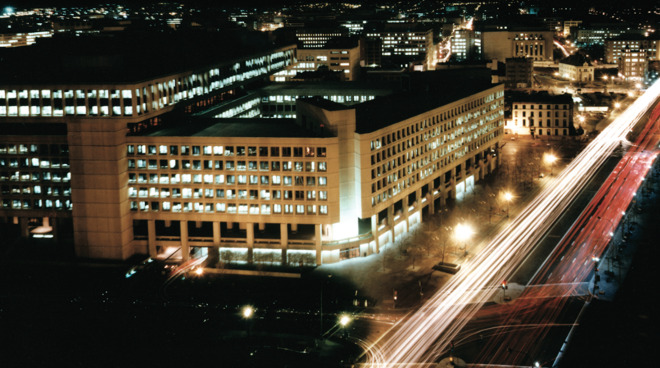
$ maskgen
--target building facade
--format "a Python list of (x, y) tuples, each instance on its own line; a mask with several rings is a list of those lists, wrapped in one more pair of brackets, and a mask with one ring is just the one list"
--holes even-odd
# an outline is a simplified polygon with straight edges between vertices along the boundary
[(565, 136), (574, 134), (573, 115), (573, 103), (572, 98), (568, 95), (553, 96), (546, 93), (536, 93), (534, 94), (515, 94), (512, 98), (512, 115), (510, 120), (506, 122), (505, 131), (508, 134), (540, 136)]
[(649, 61), (653, 61), (660, 60), (660, 49), (658, 45), (659, 40), (640, 36), (638, 35), (632, 35), (630, 36), (624, 35), (614, 39), (609, 39), (605, 41), (605, 54), (606, 62), (610, 64), (616, 64), (625, 55), (626, 49), (637, 50), (644, 50)]
[(645, 78), (648, 66), (648, 58), (646, 50), (640, 49), (633, 49), (627, 48), (622, 50), (622, 55), (617, 60), (619, 75), (626, 80), (636, 81), (640, 81)]
[(494, 30), (482, 30), (482, 36), (483, 54), (485, 59), (493, 59), (504, 60), (508, 58), (521, 57), (527, 57), (531, 58), (535, 61), (549, 61), (553, 59), (553, 42), (554, 32), (541, 29), (523, 29), (514, 31), (509, 29), (498, 29)]
[(127, 189), (128, 182), (126, 144), (129, 135), (159, 126), (162, 114), (172, 111), (176, 107), (188, 113), (210, 106), (245, 83), (266, 77), (271, 73), (281, 70), (294, 62), (295, 45), (222, 63), (198, 70), (192, 70), (145, 80), (141, 79), (121, 83), (55, 84), (44, 83), (18, 84), (0, 84), (0, 124), (4, 130), (0, 157), (1, 216), (20, 225), (24, 236), (30, 236), (30, 223), (46, 224), (56, 234), (60, 225), (72, 228), (76, 254), (81, 257), (117, 259), (124, 259), (141, 250), (134, 248), (132, 218)]
[[(580, 58), (569, 57), (559, 63), (558, 70), (560, 77), (574, 82), (588, 83), (594, 81), (594, 75), (595, 67), (589, 62)], [(573, 56), (579, 56), (578, 54)]]
[(480, 58), (482, 53), (481, 40), (481, 32), (468, 29), (461, 29), (455, 31), (451, 43), (451, 52), (456, 61), (471, 60), (475, 60)]

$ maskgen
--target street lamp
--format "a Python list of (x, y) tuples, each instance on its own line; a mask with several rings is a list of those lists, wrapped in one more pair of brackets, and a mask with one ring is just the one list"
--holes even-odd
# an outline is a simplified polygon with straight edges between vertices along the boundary
[(547, 154), (546, 154), (544, 159), (546, 163), (548, 163), (549, 164), (551, 168), (550, 174), (552, 177), (553, 173), (553, 165), (556, 160), (557, 160), (557, 156), (551, 153)]
[(507, 209), (506, 214), (507, 212), (507, 219), (509, 216), (509, 211), (510, 203), (513, 198), (513, 196), (510, 191), (509, 193), (508, 191), (503, 193), (503, 197), (504, 199), (507, 203)]
[(349, 315), (345, 314), (343, 314), (339, 317), (339, 321), (338, 321), (343, 333), (344, 338), (345, 337), (347, 336), (347, 332), (346, 328), (350, 323), (352, 320), (352, 319)]
[(250, 321), (254, 314), (254, 310), (253, 307), (249, 306), (244, 306), (241, 312), (242, 317), (245, 319), (246, 323), (246, 333), (248, 337), (250, 336), (250, 332), (251, 326)]
[(455, 228), (455, 236), (457, 240), (464, 244), (465, 255), (467, 256), (468, 252), (467, 247), (467, 242), (474, 233), (474, 230), (469, 225), (460, 223), (462, 224), (458, 224)]

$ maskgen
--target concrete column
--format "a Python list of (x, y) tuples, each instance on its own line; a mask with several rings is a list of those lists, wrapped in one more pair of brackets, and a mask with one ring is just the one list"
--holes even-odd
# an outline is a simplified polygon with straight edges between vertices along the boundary
[(147, 225), (148, 223), (148, 252), (150, 257), (155, 258), (157, 255), (156, 237), (156, 233), (155, 220), (148, 220)]
[(316, 224), (314, 225), (315, 229), (315, 236), (316, 258), (316, 262), (317, 266), (323, 265), (322, 264), (322, 237), (321, 224)]
[(291, 223), (291, 230), (293, 233), (297, 232), (298, 226), (298, 224), (296, 223)]
[(404, 195), (402, 199), (402, 216), (403, 216), (405, 220), (405, 224), (406, 228), (405, 227), (405, 232), (408, 232), (410, 224), (409, 223), (409, 210), (408, 212), (409, 202), (408, 195)]
[(185, 261), (184, 262), (188, 260), (190, 255), (190, 247), (188, 241), (188, 222), (183, 220), (181, 221), (180, 222), (180, 229), (181, 247), (182, 261)]
[(282, 264), (286, 266), (287, 264), (287, 260), (288, 238), (288, 224), (284, 223), (280, 223), (280, 234), (281, 232), (280, 238), (282, 250)]
[(374, 238), (375, 246), (376, 248), (374, 252), (379, 253), (379, 239), (378, 226), (379, 228), (378, 219), (378, 214), (376, 214), (371, 216), (371, 231)]
[(219, 246), (220, 246), (221, 242), (221, 229), (220, 222), (214, 221), (212, 222), (213, 234), (213, 241), (214, 245)]
[(258, 223), (258, 230), (261, 232), (265, 231), (265, 225), (267, 224), (259, 222), (261, 223)]
[(233, 222), (229, 222), (225, 223), (227, 224), (227, 229), (232, 229), (233, 227)]
[(395, 239), (395, 235), (394, 211), (394, 207), (392, 203), (387, 209), (387, 225), (389, 228), (391, 232), (391, 238), (393, 244)]
[(19, 218), (20, 228), (20, 233), (22, 237), (29, 238), (30, 233), (29, 232), (28, 222), (28, 218), (22, 217)]
[(433, 183), (429, 183), (428, 186), (428, 191), (426, 197), (428, 205), (429, 210), (428, 211), (429, 215), (433, 215), (435, 213), (434, 196), (433, 191), (434, 193)]
[(247, 254), (247, 259), (248, 263), (253, 263), (253, 258), (254, 236), (254, 224), (252, 223), (247, 223), (246, 226), (246, 231), (247, 249), (248, 247)]
[(207, 258), (206, 265), (209, 267), (215, 267), (219, 262), (219, 248), (215, 246), (208, 246), (207, 249), (208, 256)]

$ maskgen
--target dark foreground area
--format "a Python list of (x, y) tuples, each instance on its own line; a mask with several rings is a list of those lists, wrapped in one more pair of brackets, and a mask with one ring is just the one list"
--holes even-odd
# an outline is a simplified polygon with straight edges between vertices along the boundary
[(660, 256), (660, 227), (657, 222), (660, 217), (660, 196), (655, 194), (655, 203), (650, 203), (647, 207), (649, 222), (642, 227), (640, 237), (631, 267), (622, 285), (613, 301), (594, 300), (588, 308), (568, 347), (567, 352), (559, 367), (640, 367), (655, 366), (655, 354), (660, 334), (657, 328), (658, 322), (656, 293), (658, 289), (658, 279), (657, 262)]

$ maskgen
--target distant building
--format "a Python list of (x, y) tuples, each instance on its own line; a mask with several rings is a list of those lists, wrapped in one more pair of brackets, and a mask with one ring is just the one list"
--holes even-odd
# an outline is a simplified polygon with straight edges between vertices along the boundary
[(29, 32), (7, 33), (0, 34), (0, 48), (19, 47), (32, 45), (36, 42), (38, 38), (47, 37), (45, 38), (52, 37), (54, 31), (50, 30), (51, 31), (37, 31)]
[(575, 130), (573, 123), (573, 111), (574, 107), (572, 98), (569, 94), (555, 96), (544, 92), (531, 94), (521, 93), (515, 93), (508, 99), (511, 101), (512, 113), (511, 120), (507, 121), (505, 127), (505, 133), (509, 134), (545, 136), (565, 136), (574, 134)]
[[(630, 33), (636, 31), (631, 31), (631, 25), (619, 23), (593, 23), (591, 24), (582, 24), (576, 31), (575, 39), (577, 43), (586, 44), (598, 44), (603, 45), (605, 44), (605, 40), (618, 37), (625, 33)], [(636, 32), (641, 34), (641, 30)]]
[(413, 61), (423, 61), (428, 69), (432, 68), (433, 64), (433, 31), (430, 27), (416, 23), (397, 23), (389, 24), (375, 24), (369, 29), (365, 30), (365, 35), (367, 39), (382, 39), (381, 54), (383, 58)]
[(612, 64), (617, 63), (619, 59), (624, 55), (625, 49), (644, 50), (649, 61), (660, 60), (660, 38), (656, 36), (654, 37), (647, 37), (637, 34), (625, 34), (613, 39), (609, 39), (605, 41), (605, 58), (607, 63)]
[(626, 48), (622, 50), (622, 55), (617, 60), (619, 75), (627, 80), (640, 81), (645, 78), (648, 66), (648, 59), (646, 50)]
[(481, 41), (481, 32), (468, 29), (461, 29), (455, 31), (451, 41), (451, 51), (452, 55), (456, 61), (471, 60), (480, 59), (482, 54)]
[(350, 81), (354, 80), (358, 77), (361, 57), (360, 52), (360, 44), (357, 38), (337, 38), (327, 41), (324, 47), (297, 49), (297, 59), (298, 63), (291, 68), (297, 72), (315, 71), (321, 68), (327, 68), (329, 71), (342, 73), (342, 79)]
[(532, 87), (533, 65), (533, 59), (531, 58), (519, 57), (521, 58), (507, 58), (505, 61), (505, 84), (506, 88), (527, 88)]
[(582, 24), (582, 20), (566, 20), (564, 21), (563, 32), (563, 36), (566, 37), (570, 36), (573, 30), (581, 24)]
[(568, 57), (559, 62), (559, 70), (558, 70), (560, 77), (570, 81), (581, 82), (592, 82), (594, 79), (594, 73), (595, 67), (583, 56), (579, 54), (575, 54)]
[(502, 26), (498, 27), (487, 27), (482, 30), (482, 37), (483, 57), (486, 59), (493, 59), (504, 60), (508, 58), (521, 57), (527, 57), (531, 58), (535, 61), (548, 61), (553, 59), (553, 42), (554, 32), (544, 28), (522, 27), (513, 27)]
[(345, 37), (349, 36), (348, 29), (341, 27), (337, 27), (333, 28), (305, 28), (296, 30), (296, 35), (298, 42), (300, 48), (324, 48), (329, 40), (339, 37)]

